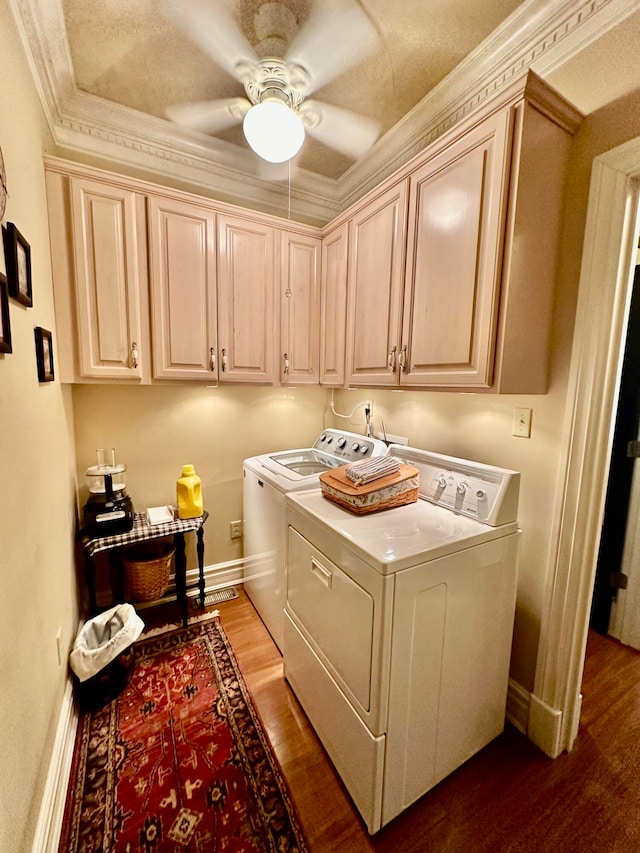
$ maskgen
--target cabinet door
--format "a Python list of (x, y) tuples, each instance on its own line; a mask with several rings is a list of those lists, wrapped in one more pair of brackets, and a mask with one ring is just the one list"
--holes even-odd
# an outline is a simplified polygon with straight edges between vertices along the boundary
[(75, 264), (76, 305), (79, 369), (80, 376), (113, 379), (144, 379), (148, 370), (142, 359), (142, 326), (141, 305), (146, 305), (143, 295), (146, 285), (144, 230), (144, 208), (138, 205), (137, 193), (88, 179), (70, 178), (73, 253)]
[(345, 384), (345, 347), (346, 327), (348, 224), (344, 224), (325, 236), (322, 243), (322, 275), (320, 321), (320, 383), (337, 387)]
[(349, 227), (349, 252), (346, 381), (351, 384), (392, 385), (397, 383), (396, 363), (400, 340), (400, 327), (404, 271), (407, 206), (407, 179), (398, 184), (374, 199), (354, 214)]
[(153, 364), (154, 378), (179, 379), (216, 378), (216, 287), (215, 264), (215, 214), (210, 209), (167, 198), (150, 196), (148, 200), (149, 226)]
[(281, 284), (280, 288), (281, 326), (280, 378), (283, 384), (317, 384), (319, 380), (319, 346), (318, 342), (321, 242), (318, 238), (284, 232), (281, 236)]
[(278, 331), (274, 304), (275, 258), (274, 252), (275, 234), (272, 227), (240, 217), (218, 216), (218, 315), (220, 366), (219, 380), (254, 383), (273, 383), (275, 374), (275, 351), (274, 343)]
[(499, 296), (508, 147), (509, 115), (505, 110), (491, 118), (428, 162), (411, 176), (407, 269), (404, 306), (401, 384), (432, 385), (487, 386), (491, 384)]

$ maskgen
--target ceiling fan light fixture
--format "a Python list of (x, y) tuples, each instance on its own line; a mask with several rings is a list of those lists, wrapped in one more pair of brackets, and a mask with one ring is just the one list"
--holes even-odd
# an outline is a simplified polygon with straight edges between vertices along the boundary
[(278, 99), (267, 99), (253, 106), (246, 114), (243, 121), (243, 131), (247, 141), (256, 154), (268, 162), (277, 163), (285, 162), (296, 155), (304, 142), (305, 134), (304, 126), (299, 115)]

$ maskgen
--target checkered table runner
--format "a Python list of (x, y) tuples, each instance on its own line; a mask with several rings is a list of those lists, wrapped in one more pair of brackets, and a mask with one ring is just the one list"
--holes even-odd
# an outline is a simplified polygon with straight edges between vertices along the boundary
[(134, 524), (131, 530), (125, 533), (108, 536), (94, 538), (87, 536), (82, 536), (82, 542), (83, 546), (91, 557), (96, 553), (113, 548), (170, 535), (195, 531), (201, 528), (208, 517), (206, 510), (202, 516), (189, 519), (180, 519), (175, 516), (173, 521), (153, 525), (149, 524), (146, 512), (139, 512), (134, 514)]

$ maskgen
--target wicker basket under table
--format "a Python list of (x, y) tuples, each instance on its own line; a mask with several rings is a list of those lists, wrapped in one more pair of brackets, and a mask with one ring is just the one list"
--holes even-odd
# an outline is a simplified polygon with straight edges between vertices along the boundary
[(151, 540), (131, 546), (125, 552), (124, 561), (127, 590), (130, 598), (136, 602), (158, 600), (168, 588), (175, 549), (167, 540)]
[(367, 514), (416, 502), (419, 494), (419, 472), (417, 468), (401, 463), (399, 470), (395, 473), (386, 475), (361, 486), (355, 485), (346, 475), (348, 464), (322, 473), (319, 478), (323, 496), (356, 514)]

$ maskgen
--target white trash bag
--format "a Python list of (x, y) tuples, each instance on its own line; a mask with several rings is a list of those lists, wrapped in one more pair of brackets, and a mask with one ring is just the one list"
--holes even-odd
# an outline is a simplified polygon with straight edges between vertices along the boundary
[(119, 604), (87, 621), (78, 634), (70, 654), (70, 665), (81, 683), (97, 674), (138, 638), (144, 628), (144, 624), (131, 604)]

